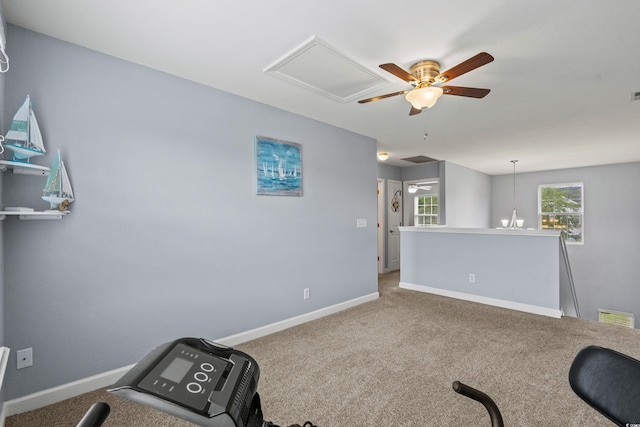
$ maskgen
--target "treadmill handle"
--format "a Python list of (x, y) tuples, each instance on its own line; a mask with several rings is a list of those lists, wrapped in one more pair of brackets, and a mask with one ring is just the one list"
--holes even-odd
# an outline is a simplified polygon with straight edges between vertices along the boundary
[(100, 402), (93, 404), (80, 421), (75, 427), (99, 427), (103, 424), (110, 412), (110, 408), (108, 404), (104, 402)]
[(492, 427), (504, 427), (503, 420), (499, 409), (493, 400), (486, 394), (478, 390), (464, 384), (458, 381), (454, 381), (452, 385), (453, 389), (458, 393), (475, 400), (483, 404), (489, 413), (491, 419)]

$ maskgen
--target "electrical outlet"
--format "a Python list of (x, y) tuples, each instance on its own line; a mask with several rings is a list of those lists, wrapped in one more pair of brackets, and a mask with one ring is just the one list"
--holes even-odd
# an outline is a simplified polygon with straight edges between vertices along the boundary
[(310, 298), (310, 290), (309, 288), (305, 288), (304, 291), (303, 296), (304, 300), (306, 300)]
[(17, 369), (20, 369), (32, 366), (33, 364), (33, 357), (32, 348), (29, 348), (17, 351)]
[(471, 274), (473, 273), (469, 274), (468, 279), (469, 283), (474, 283), (476, 282), (476, 278), (475, 274)]

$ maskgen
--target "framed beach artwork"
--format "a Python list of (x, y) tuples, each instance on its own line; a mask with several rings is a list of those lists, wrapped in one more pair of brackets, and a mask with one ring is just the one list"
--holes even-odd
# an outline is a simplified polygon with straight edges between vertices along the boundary
[(255, 136), (255, 163), (256, 185), (256, 194), (261, 195), (296, 196), (302, 196), (302, 170), (301, 145), (296, 143), (260, 136)]

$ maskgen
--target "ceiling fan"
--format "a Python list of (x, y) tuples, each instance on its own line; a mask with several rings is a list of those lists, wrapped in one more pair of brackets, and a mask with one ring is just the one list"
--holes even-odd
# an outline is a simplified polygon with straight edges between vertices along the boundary
[(427, 184), (431, 184), (429, 183), (419, 183), (415, 184), (410, 184), (408, 187), (408, 192), (414, 194), (412, 193), (416, 193), (419, 190), (423, 190), (428, 191), (432, 189), (432, 185), (424, 185)]
[(412, 105), (409, 115), (419, 114), (424, 109), (432, 107), (442, 94), (479, 98), (484, 98), (491, 90), (475, 88), (452, 86), (433, 86), (439, 84), (447, 82), (459, 76), (494, 61), (494, 57), (484, 51), (441, 73), (439, 63), (432, 60), (421, 61), (411, 66), (409, 72), (392, 63), (381, 64), (380, 68), (411, 84), (414, 88), (410, 90), (404, 90), (358, 101), (362, 104), (399, 95), (406, 94), (406, 98)]

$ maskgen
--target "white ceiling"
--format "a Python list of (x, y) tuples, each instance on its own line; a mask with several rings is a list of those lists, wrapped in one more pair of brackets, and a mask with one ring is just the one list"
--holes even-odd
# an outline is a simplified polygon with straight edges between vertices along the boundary
[[(373, 0), (255, 0), (233, 1), (189, 0), (2, 0), (5, 17), (9, 23), (344, 128), (377, 139), (379, 151), (390, 152), (389, 164), (400, 166), (413, 165), (398, 159), (418, 155), (441, 159), (494, 175), (512, 172), (511, 159), (518, 159), (518, 172), (640, 161), (640, 101), (631, 102), (633, 93), (640, 92), (640, 0), (452, 0), (444, 1), (420, 0), (391, 1)], [(495, 61), (453, 80), (451, 85), (492, 89), (484, 100), (444, 95), (433, 108), (409, 118), (410, 105), (402, 95), (362, 105), (355, 100), (341, 103), (264, 71), (314, 36), (384, 79), (381, 87), (362, 95), (366, 98), (410, 88), (408, 84), (377, 67), (390, 61), (405, 69), (423, 59), (438, 60), (443, 71), (484, 50), (495, 56)]]

